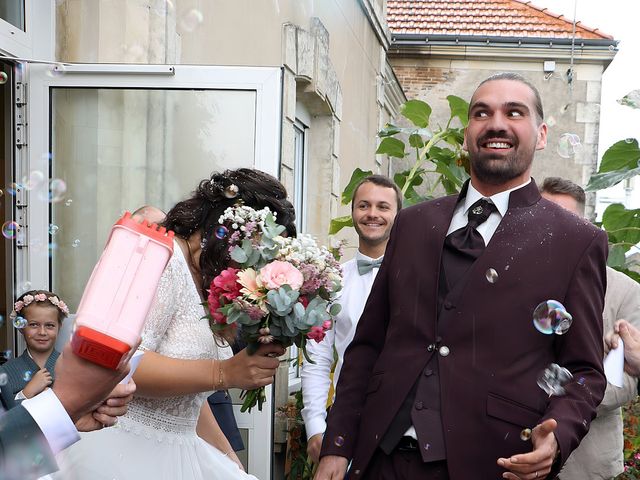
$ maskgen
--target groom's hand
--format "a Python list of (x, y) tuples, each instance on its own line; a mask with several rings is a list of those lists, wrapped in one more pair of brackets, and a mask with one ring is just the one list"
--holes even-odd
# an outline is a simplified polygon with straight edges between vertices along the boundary
[(533, 429), (531, 437), (534, 451), (524, 454), (515, 455), (509, 458), (500, 458), (497, 463), (508, 471), (503, 474), (503, 478), (511, 480), (527, 480), (542, 479), (546, 478), (550, 471), (558, 453), (558, 445), (554, 433), (557, 427), (557, 422), (553, 419), (547, 419)]
[(346, 472), (348, 464), (348, 459), (344, 457), (332, 455), (321, 457), (318, 468), (314, 477), (314, 480), (342, 480)]

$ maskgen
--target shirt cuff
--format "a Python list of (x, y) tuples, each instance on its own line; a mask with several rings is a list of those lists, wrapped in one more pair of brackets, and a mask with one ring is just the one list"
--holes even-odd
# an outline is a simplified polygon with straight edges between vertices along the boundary
[(55, 455), (79, 440), (80, 436), (74, 424), (52, 389), (48, 389), (43, 392), (33, 397), (22, 402), (22, 406), (26, 409), (40, 428), (46, 439), (54, 455)]
[(326, 427), (326, 421), (321, 418), (312, 418), (314, 419), (309, 419), (309, 421), (305, 423), (305, 428), (307, 436), (307, 440), (317, 434), (324, 434)]
[(15, 395), (14, 400), (18, 401), (21, 400), (26, 400), (27, 398), (24, 394), (22, 390)]

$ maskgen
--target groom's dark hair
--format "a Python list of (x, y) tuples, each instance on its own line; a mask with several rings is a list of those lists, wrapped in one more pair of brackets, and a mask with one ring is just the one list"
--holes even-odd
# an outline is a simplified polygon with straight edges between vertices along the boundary
[(359, 189), (363, 184), (368, 183), (372, 183), (375, 185), (380, 186), (385, 188), (389, 188), (393, 189), (396, 195), (397, 209), (399, 212), (402, 208), (403, 198), (402, 193), (400, 189), (396, 183), (388, 177), (381, 175), (374, 174), (364, 178), (358, 183), (354, 189), (353, 194), (351, 200), (351, 209), (353, 212), (354, 204), (354, 200)]

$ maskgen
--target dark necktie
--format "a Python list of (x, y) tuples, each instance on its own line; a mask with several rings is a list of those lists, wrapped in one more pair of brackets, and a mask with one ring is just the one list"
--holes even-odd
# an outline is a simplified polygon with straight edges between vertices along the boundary
[(477, 230), (478, 226), (486, 221), (493, 211), (497, 211), (496, 206), (488, 200), (483, 198), (475, 202), (469, 209), (467, 214), (468, 220), (467, 225), (453, 232), (446, 237), (445, 242), (445, 253), (443, 258), (446, 276), (450, 287), (456, 284), (463, 274), (467, 271), (470, 266), (481, 254), (485, 247), (484, 239)]

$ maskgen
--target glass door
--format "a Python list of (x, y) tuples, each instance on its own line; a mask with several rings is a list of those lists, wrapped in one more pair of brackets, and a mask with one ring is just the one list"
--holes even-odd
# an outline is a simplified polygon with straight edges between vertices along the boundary
[[(74, 311), (77, 307), (85, 284), (103, 248), (112, 224), (126, 210), (132, 211), (143, 205), (154, 205), (165, 211), (178, 201), (187, 197), (201, 179), (226, 168), (254, 167), (279, 176), (281, 106), (281, 73), (279, 68), (148, 65), (30, 65), (27, 72), (29, 90), (27, 98), (28, 132), (27, 157), (17, 168), (16, 174), (28, 187), (21, 239), (29, 247), (18, 250), (16, 256), (17, 292), (43, 285), (60, 294)], [(265, 442), (264, 438), (272, 438), (272, 402), (260, 412), (240, 414), (238, 405), (236, 412), (247, 445), (246, 466), (249, 472), (261, 478), (271, 478), (272, 442)]]

